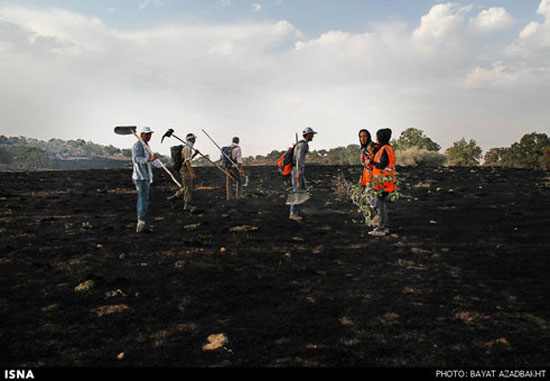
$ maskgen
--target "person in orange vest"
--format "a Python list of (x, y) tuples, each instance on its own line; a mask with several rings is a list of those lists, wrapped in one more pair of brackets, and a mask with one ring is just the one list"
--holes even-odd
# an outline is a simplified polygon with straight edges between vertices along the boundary
[(378, 147), (371, 139), (371, 134), (365, 129), (361, 129), (358, 134), (361, 147), (361, 155), (360, 160), (363, 167), (363, 171), (359, 183), (363, 186), (367, 186), (372, 179), (372, 172), (373, 166), (371, 162)]
[(396, 169), (395, 166), (395, 157), (393, 149), (389, 143), (391, 138), (392, 129), (386, 128), (377, 131), (376, 137), (379, 148), (372, 160), (368, 160), (369, 164), (373, 164), (372, 176), (373, 188), (381, 192), (376, 198), (374, 207), (377, 213), (377, 226), (368, 234), (375, 236), (383, 236), (389, 233), (389, 223), (386, 199), (389, 193), (396, 191), (395, 178)]

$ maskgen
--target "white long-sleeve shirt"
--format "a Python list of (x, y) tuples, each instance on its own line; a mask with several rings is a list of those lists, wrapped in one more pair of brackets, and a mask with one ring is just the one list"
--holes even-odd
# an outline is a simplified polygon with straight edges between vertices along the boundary
[(153, 182), (153, 177), (152, 166), (161, 167), (157, 160), (150, 162), (148, 161), (152, 156), (150, 152), (146, 149), (141, 141), (137, 141), (132, 148), (132, 156), (133, 168), (132, 179), (137, 180), (149, 180), (149, 184)]
[(240, 146), (236, 143), (232, 143), (231, 146), (232, 147), (231, 154), (231, 159), (237, 164), (243, 164), (242, 155), (242, 151)]

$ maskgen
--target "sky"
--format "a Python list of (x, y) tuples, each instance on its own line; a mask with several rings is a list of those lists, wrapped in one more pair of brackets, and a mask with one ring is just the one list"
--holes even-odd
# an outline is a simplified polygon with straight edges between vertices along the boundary
[(457, 0), (453, 2), (423, 0), (0, 0), (0, 134), (41, 139), (79, 139), (129, 149), (135, 137), (114, 135), (116, 125), (150, 126), (155, 132), (150, 144), (157, 153), (169, 154), (169, 146), (181, 143), (174, 138), (160, 139), (170, 127), (180, 139), (192, 131), (198, 138), (196, 148), (216, 159), (220, 152), (201, 130), (205, 130), (219, 146), (229, 145), (233, 136), (240, 136), (244, 156), (264, 155), (274, 150), (286, 150), (306, 126), (318, 131), (309, 149), (316, 150), (358, 144), (357, 132), (365, 127), (374, 135), (379, 128), (392, 128), (394, 138), (411, 126), (419, 129), (442, 146), (442, 152), (460, 138), (473, 139), (483, 149), (509, 146), (527, 133), (550, 133), (550, 0)]

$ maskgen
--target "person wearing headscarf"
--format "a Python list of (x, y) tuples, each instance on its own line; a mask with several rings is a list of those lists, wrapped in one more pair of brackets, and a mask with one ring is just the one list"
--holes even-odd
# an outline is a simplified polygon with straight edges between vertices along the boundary
[(389, 221), (386, 200), (389, 193), (396, 191), (395, 178), (396, 169), (395, 164), (395, 157), (393, 149), (389, 143), (391, 138), (392, 131), (388, 127), (377, 131), (376, 136), (379, 148), (371, 162), (373, 166), (373, 176), (372, 180), (374, 189), (379, 193), (376, 198), (375, 209), (377, 213), (377, 226), (368, 234), (376, 236), (382, 236), (389, 233)]
[(372, 172), (373, 166), (371, 162), (378, 147), (372, 140), (369, 131), (365, 129), (361, 129), (358, 134), (361, 148), (361, 153), (360, 160), (362, 165), (363, 171), (359, 181), (360, 185), (364, 186), (368, 185), (372, 178)]

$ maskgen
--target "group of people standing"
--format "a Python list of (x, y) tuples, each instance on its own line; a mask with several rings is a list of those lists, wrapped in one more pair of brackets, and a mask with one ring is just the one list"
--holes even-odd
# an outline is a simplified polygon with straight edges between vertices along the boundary
[[(140, 140), (136, 141), (132, 148), (132, 157), (133, 169), (132, 178), (137, 190), (137, 213), (138, 221), (136, 227), (136, 232), (142, 232), (151, 229), (146, 226), (145, 220), (147, 215), (150, 185), (153, 181), (153, 166), (160, 168), (159, 156), (150, 152), (144, 145), (148, 145), (154, 131), (149, 127), (142, 127), (139, 131)], [(183, 200), (183, 211), (193, 211), (197, 208), (191, 204), (193, 191), (196, 175), (191, 162), (201, 152), (194, 147), (197, 137), (193, 133), (189, 133), (181, 150), (182, 163), (179, 169), (182, 185), (173, 195), (167, 198), (173, 208), (177, 207), (178, 200)], [(235, 199), (241, 198), (241, 188), (245, 174), (243, 168), (242, 152), (239, 143), (239, 137), (234, 137), (228, 153), (232, 165), (226, 167), (224, 171), (226, 175), (226, 200), (232, 200), (233, 186), (235, 186)]]
[(395, 162), (395, 157), (393, 149), (389, 143), (391, 138), (392, 129), (386, 128), (377, 131), (376, 136), (376, 142), (372, 140), (370, 133), (365, 129), (359, 130), (359, 139), (361, 147), (361, 162), (363, 166), (363, 172), (360, 179), (360, 184), (365, 187), (371, 186), (375, 191), (375, 197), (369, 201), (376, 212), (374, 220), (375, 228), (368, 234), (376, 236), (382, 236), (389, 233), (389, 221), (387, 207), (387, 198), (390, 193), (396, 191), (395, 176), (396, 171)]
[[(365, 129), (360, 130), (359, 139), (361, 146), (361, 160), (363, 171), (360, 180), (360, 184), (365, 187), (371, 186), (375, 191), (376, 195), (371, 201), (371, 206), (376, 210), (375, 227), (369, 234), (376, 236), (382, 236), (389, 233), (389, 223), (387, 207), (387, 195), (396, 190), (395, 179), (395, 158), (393, 149), (389, 143), (391, 138), (391, 130), (387, 128), (376, 131), (376, 141), (372, 140), (370, 133)], [(133, 145), (132, 150), (133, 173), (132, 177), (138, 193), (137, 210), (138, 221), (135, 232), (143, 232), (146, 228), (145, 221), (148, 209), (149, 187), (153, 180), (152, 166), (159, 167), (158, 156), (149, 152), (144, 146), (150, 141), (153, 131), (148, 127), (142, 127), (139, 132), (141, 139)], [(191, 162), (199, 152), (194, 147), (196, 136), (191, 133), (186, 136), (186, 143), (181, 150), (182, 164), (179, 171), (182, 181), (182, 187), (173, 195), (167, 198), (175, 206), (178, 199), (183, 198), (183, 211), (191, 211), (195, 208), (191, 205), (193, 186), (193, 182), (196, 177)], [(306, 127), (302, 132), (302, 138), (296, 145), (293, 154), (291, 181), (293, 191), (307, 191), (307, 184), (305, 176), (306, 162), (306, 157), (309, 150), (309, 144), (317, 133), (310, 127)], [(242, 153), (238, 137), (234, 137), (226, 155), (230, 158), (233, 165), (226, 167), (226, 200), (232, 199), (233, 184), (235, 188), (235, 199), (242, 197), (241, 192), (242, 183), (245, 176), (243, 168)], [(298, 222), (302, 220), (299, 205), (291, 205), (289, 219)]]

